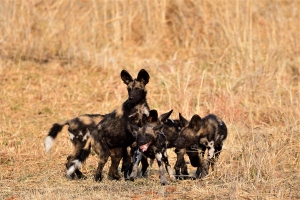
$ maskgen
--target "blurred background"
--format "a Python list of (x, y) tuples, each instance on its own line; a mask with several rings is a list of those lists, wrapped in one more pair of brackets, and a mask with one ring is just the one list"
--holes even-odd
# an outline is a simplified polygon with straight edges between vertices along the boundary
[[(103, 0), (4, 0), (0, 2), (0, 107), (1, 111), (0, 116), (0, 185), (3, 189), (1, 194), (4, 198), (20, 198), (27, 199), (48, 197), (65, 199), (72, 198), (112, 198), (110, 190), (115, 190), (114, 197), (143, 198), (150, 196), (142, 192), (151, 191), (151, 198), (175, 198), (174, 193), (180, 199), (197, 197), (224, 199), (244, 198), (249, 199), (262, 198), (273, 199), (300, 198), (300, 167), (299, 163), (300, 135), (300, 96), (300, 1), (295, 0)], [(177, 118), (180, 111), (188, 120), (196, 113), (203, 117), (211, 112), (221, 117), (228, 126), (229, 134), (219, 161), (217, 170), (204, 181), (191, 181), (175, 183), (171, 188), (158, 188), (157, 172), (148, 179), (137, 180), (133, 186), (139, 185), (141, 193), (126, 189), (128, 183), (120, 182), (116, 183), (121, 190), (114, 189), (110, 181), (105, 182), (105, 188), (99, 187), (92, 179), (98, 157), (93, 156), (83, 169), (89, 178), (81, 183), (71, 182), (65, 179), (65, 159), (72, 149), (66, 128), (58, 137), (50, 155), (44, 153), (43, 141), (53, 123), (87, 113), (109, 113), (127, 99), (126, 87), (120, 79), (120, 71), (125, 68), (134, 78), (142, 67), (150, 74), (147, 99), (151, 109), (157, 109), (160, 114), (173, 109), (172, 118)], [(170, 149), (172, 166), (176, 157)], [(63, 187), (69, 184), (69, 189)]]

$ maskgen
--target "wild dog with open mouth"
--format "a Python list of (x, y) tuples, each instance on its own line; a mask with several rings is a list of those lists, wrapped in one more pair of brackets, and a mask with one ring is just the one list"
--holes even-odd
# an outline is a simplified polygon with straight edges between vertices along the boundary
[(163, 116), (166, 117), (158, 120), (158, 115), (156, 110), (151, 110), (148, 119), (147, 123), (142, 127), (138, 127), (134, 125), (131, 125), (133, 134), (136, 138), (136, 142), (137, 148), (134, 155), (134, 161), (135, 161), (130, 178), (132, 182), (137, 175), (137, 171), (138, 165), (143, 155), (147, 157), (152, 159), (156, 159), (159, 167), (159, 173), (162, 186), (163, 185), (169, 184), (165, 176), (162, 161), (165, 163), (165, 167), (172, 181), (175, 181), (175, 177), (172, 171), (172, 169), (169, 163), (167, 153), (167, 139), (162, 130), (164, 125), (160, 122), (166, 120), (165, 118), (168, 118), (170, 114)]
[[(57, 136), (62, 130), (65, 125), (69, 125), (68, 126), (69, 137), (74, 147), (74, 149), (73, 153), (68, 156), (67, 159), (66, 168), (72, 162), (74, 158), (76, 158), (79, 154), (81, 149), (85, 146), (87, 141), (89, 138), (91, 133), (98, 123), (102, 120), (105, 115), (97, 114), (85, 114), (72, 119), (68, 120), (58, 123), (54, 123), (51, 128), (45, 140), (45, 149), (47, 153), (52, 147), (54, 143), (54, 141)], [(76, 173), (77, 178), (84, 178), (84, 176), (78, 168), (75, 172), (70, 178), (74, 179)]]
[(71, 175), (79, 168), (89, 155), (92, 146), (99, 156), (100, 160), (95, 175), (95, 181), (102, 181), (102, 171), (104, 166), (107, 161), (109, 156), (111, 157), (111, 164), (108, 175), (113, 179), (120, 179), (120, 175), (118, 173), (118, 167), (121, 159), (123, 158), (123, 164), (122, 169), (124, 172), (124, 178), (128, 179), (132, 165), (130, 156), (127, 151), (127, 147), (131, 146), (135, 139), (132, 135), (130, 125), (143, 126), (143, 116), (148, 116), (150, 110), (146, 100), (146, 96), (147, 92), (145, 87), (148, 82), (150, 77), (146, 70), (141, 69), (138, 74), (137, 78), (133, 79), (129, 73), (125, 70), (121, 70), (121, 78), (127, 86), (128, 94), (128, 99), (119, 108), (108, 114), (103, 118), (91, 134), (91, 136), (77, 158), (73, 160), (71, 164), (68, 167), (67, 174)]
[[(174, 148), (175, 146), (175, 142), (177, 139), (182, 128), (186, 127), (189, 123), (188, 119), (187, 121), (179, 112), (179, 118), (174, 120), (169, 118), (169, 117), (173, 111), (174, 110), (172, 110), (168, 112), (163, 114), (159, 117), (159, 119), (163, 124), (163, 132), (166, 137), (167, 140), (166, 145), (167, 143), (167, 148)], [(175, 152), (177, 156), (176, 162), (174, 167), (177, 180), (178, 179), (185, 179), (190, 178), (188, 171), (187, 165), (185, 160), (184, 155), (187, 154), (192, 165), (193, 166), (199, 166), (199, 159), (195, 159), (195, 157), (198, 158), (198, 152), (191, 147), (188, 147), (183, 149), (179, 149), (175, 148)], [(144, 178), (146, 175), (146, 171), (149, 165), (147, 159), (148, 158), (142, 157), (141, 160), (142, 166), (141, 170), (141, 174)], [(131, 177), (129, 178), (133, 179), (136, 177)], [(154, 159), (151, 159), (152, 164)], [(137, 175), (132, 173), (132, 176)], [(138, 165), (137, 161), (136, 163), (136, 167)]]
[[(194, 146), (196, 148), (200, 148), (200, 152), (198, 156), (194, 153), (192, 159), (192, 166), (197, 167), (196, 176), (202, 178), (208, 174), (209, 169), (210, 165), (213, 171), (214, 170), (214, 166), (221, 152), (224, 140), (227, 138), (227, 128), (224, 122), (220, 118), (215, 115), (211, 114), (203, 118), (196, 114), (192, 118), (187, 127), (183, 128), (180, 133), (175, 143), (175, 147), (181, 149)], [(207, 158), (209, 159), (207, 164), (204, 159), (204, 154), (207, 148), (208, 152)]]

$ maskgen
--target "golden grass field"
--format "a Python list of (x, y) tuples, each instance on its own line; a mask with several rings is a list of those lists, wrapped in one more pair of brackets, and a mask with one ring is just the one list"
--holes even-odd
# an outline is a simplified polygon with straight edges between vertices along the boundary
[[(17, 199), (213, 199), (300, 199), (300, 32), (300, 0), (294, 0), (105, 0), (1, 0), (0, 5), (0, 157), (0, 199), (12, 200)], [(188, 120), (196, 113), (203, 117), (209, 113), (218, 114), (227, 125), (229, 133), (215, 171), (202, 180), (188, 180), (173, 182), (166, 186), (160, 186), (157, 163), (150, 169), (148, 178), (140, 178), (132, 182), (108, 180), (105, 175), (103, 182), (97, 183), (92, 178), (97, 165), (97, 155), (90, 156), (82, 170), (88, 179), (71, 181), (65, 177), (65, 159), (73, 149), (66, 128), (58, 136), (52, 149), (47, 155), (44, 150), (44, 140), (53, 123), (87, 113), (109, 113), (127, 99), (126, 86), (120, 78), (121, 69), (126, 69), (135, 77), (141, 68), (146, 69), (150, 75), (147, 100), (152, 109), (157, 109), (160, 114), (173, 109), (172, 118), (177, 118), (180, 111)], [(171, 165), (175, 163), (175, 154), (171, 148), (169, 154)], [(106, 176), (108, 168), (106, 164), (103, 172)], [(189, 166), (190, 172), (194, 173), (196, 169)]]

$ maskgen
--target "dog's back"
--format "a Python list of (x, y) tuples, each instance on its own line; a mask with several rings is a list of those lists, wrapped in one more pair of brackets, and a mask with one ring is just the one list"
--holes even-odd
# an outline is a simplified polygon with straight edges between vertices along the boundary
[(49, 131), (49, 132), (45, 140), (45, 148), (47, 153), (51, 148), (53, 146), (54, 140), (57, 136), (62, 130), (65, 125), (68, 125), (69, 138), (75, 147), (78, 143), (83, 144), (79, 146), (84, 146), (84, 142), (89, 138), (92, 131), (96, 126), (104, 117), (106, 115), (98, 114), (86, 114), (74, 118), (72, 119), (57, 123), (54, 123)]
[(227, 128), (225, 123), (217, 116), (213, 114), (209, 114), (201, 120), (201, 127), (199, 131), (200, 133), (200, 145), (201, 143), (202, 138), (206, 139), (205, 143), (202, 143), (202, 145), (209, 145), (211, 144), (207, 144), (206, 141), (209, 142), (207, 143), (213, 142), (214, 146), (218, 146), (223, 145), (223, 141), (227, 138)]

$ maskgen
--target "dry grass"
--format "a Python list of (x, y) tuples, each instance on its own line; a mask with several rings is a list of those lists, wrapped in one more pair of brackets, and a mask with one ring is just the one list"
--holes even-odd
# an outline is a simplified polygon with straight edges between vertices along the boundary
[[(300, 67), (300, 2), (292, 0), (219, 0), (215, 1), (205, 0), (115, 0), (68, 0), (3, 0), (0, 4), (0, 110), (0, 199), (193, 199), (300, 199), (300, 193)], [(51, 152), (45, 155), (43, 142), (48, 130), (54, 122), (71, 118), (84, 113), (108, 113), (126, 99), (126, 87), (119, 78), (120, 70), (127, 69), (134, 77), (141, 68), (145, 68), (151, 77), (148, 87), (148, 104), (162, 113), (174, 109), (174, 119), (180, 111), (188, 119), (196, 112), (202, 116), (212, 112), (218, 115), (228, 124), (229, 134), (215, 172), (203, 180), (191, 180), (176, 182), (164, 187), (159, 185), (156, 165), (152, 168), (148, 179), (139, 179), (134, 182), (112, 181), (106, 179), (98, 184), (92, 178), (97, 162), (97, 156), (90, 157), (83, 169), (89, 179), (81, 181), (70, 181), (65, 178), (65, 160), (72, 148), (65, 129), (59, 136)], [(175, 154), (170, 149), (171, 164), (175, 163)]]

